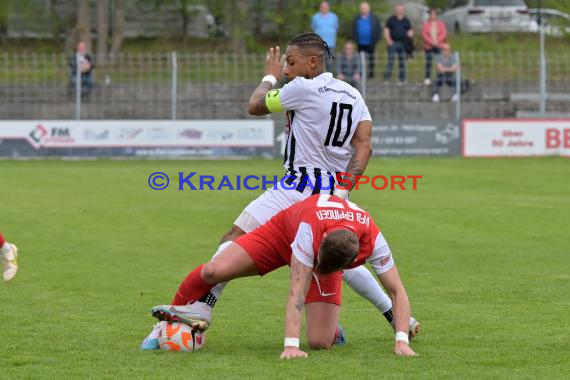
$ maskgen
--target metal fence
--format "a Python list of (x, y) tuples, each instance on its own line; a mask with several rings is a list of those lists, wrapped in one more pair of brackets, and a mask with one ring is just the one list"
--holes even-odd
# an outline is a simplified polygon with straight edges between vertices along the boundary
[[(71, 78), (70, 57), (55, 54), (5, 53), (0, 57), (0, 119), (192, 119), (213, 118), (222, 119), (247, 118), (246, 102), (263, 74), (264, 56), (256, 54), (241, 55), (213, 53), (124, 54), (95, 65), (93, 73), (93, 88), (77, 88), (83, 84)], [(504, 117), (531, 116), (539, 111), (539, 54), (521, 50), (516, 52), (487, 53), (483, 52), (459, 52), (461, 72), (462, 95), (459, 102), (449, 101), (458, 90), (444, 86), (440, 94), (440, 103), (433, 103), (433, 85), (424, 85), (425, 58), (423, 52), (406, 61), (406, 79), (404, 83), (397, 82), (398, 64), (394, 64), (394, 72), (390, 80), (383, 78), (387, 59), (385, 52), (378, 52), (372, 74), (363, 60), (363, 77), (359, 85), (374, 118), (387, 120), (426, 119), (453, 119), (457, 117)], [(548, 97), (546, 105), (548, 116), (567, 116), (570, 112), (570, 54), (566, 52), (549, 52), (547, 56), (547, 81)], [(435, 82), (435, 69), (432, 69), (432, 82)]]

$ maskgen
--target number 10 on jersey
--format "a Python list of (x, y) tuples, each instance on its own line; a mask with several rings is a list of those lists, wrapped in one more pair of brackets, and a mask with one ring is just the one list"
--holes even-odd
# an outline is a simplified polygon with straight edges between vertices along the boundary
[[(342, 147), (346, 142), (351, 131), (352, 123), (352, 110), (353, 108), (351, 104), (333, 102), (330, 113), (331, 116), (328, 130), (324, 146), (329, 146)], [(345, 114), (346, 110), (346, 131), (341, 141), (339, 140), (342, 129), (342, 125)], [(332, 138), (332, 145), (331, 142), (331, 136)]]

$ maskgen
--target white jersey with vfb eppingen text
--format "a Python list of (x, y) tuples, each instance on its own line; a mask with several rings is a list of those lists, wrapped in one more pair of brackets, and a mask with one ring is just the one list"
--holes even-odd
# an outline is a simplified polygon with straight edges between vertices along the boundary
[(294, 179), (298, 191), (305, 192), (307, 178), (314, 186), (309, 186), (313, 194), (319, 193), (323, 187), (333, 193), (335, 175), (346, 170), (353, 153), (351, 142), (359, 122), (371, 119), (368, 109), (360, 93), (347, 83), (334, 78), (331, 73), (326, 72), (312, 79), (298, 77), (286, 84), (281, 89), (273, 90), (268, 96), (278, 97), (280, 105), (287, 113), (289, 123), (285, 130), (287, 141), (284, 157), (284, 165), (287, 175)]

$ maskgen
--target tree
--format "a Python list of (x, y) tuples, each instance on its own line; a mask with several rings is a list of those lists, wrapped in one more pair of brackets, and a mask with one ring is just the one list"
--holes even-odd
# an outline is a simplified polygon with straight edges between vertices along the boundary
[(97, 3), (97, 62), (101, 64), (105, 62), (108, 52), (109, 23), (108, 21), (109, 11), (109, 0), (98, 0)]
[(191, 1), (192, 0), (179, 0), (177, 1), (178, 5), (178, 11), (182, 20), (182, 36), (185, 41), (188, 35), (188, 29), (190, 21), (190, 13), (188, 9), (188, 5), (190, 5)]
[(248, 36), (248, 29), (249, 25), (246, 21), (246, 19), (248, 8), (248, 0), (231, 0), (227, 1), (228, 11), (230, 16), (229, 25), (230, 35), (232, 50), (236, 53), (245, 53), (246, 49), (246, 40)]
[(252, 7), (251, 13), (253, 17), (252, 23), (253, 21), (253, 36), (262, 36), (263, 13), (264, 11), (265, 5), (263, 0), (255, 0)]
[(1, 1), (0, 4), (0, 37), (3, 41), (7, 37), (8, 25), (8, 17), (10, 12), (10, 8), (11, 2), (7, 1)]
[(61, 0), (50, 0), (47, 5), (48, 9), (48, 14), (50, 22), (52, 38), (56, 43), (60, 43), (62, 34), (66, 34), (75, 24), (75, 17), (63, 16), (59, 14), (57, 9), (59, 4), (60, 4)]
[(125, 0), (115, 0), (115, 4), (113, 16), (112, 36), (111, 47), (111, 56), (114, 57), (118, 55), (120, 51), (122, 45), (124, 29), (125, 21)]
[(87, 49), (89, 52), (92, 46), (91, 35), (90, 10), (90, 4), (89, 0), (78, 0), (77, 16), (77, 20), (76, 29), (78, 36), (78, 41), (82, 41), (86, 43)]

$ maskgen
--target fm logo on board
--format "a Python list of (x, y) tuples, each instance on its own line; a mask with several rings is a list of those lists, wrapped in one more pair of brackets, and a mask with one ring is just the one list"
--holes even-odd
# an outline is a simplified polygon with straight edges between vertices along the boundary
[(38, 146), (45, 145), (53, 144), (70, 143), (74, 143), (74, 140), (71, 135), (70, 129), (66, 127), (54, 127), (48, 128), (41, 124), (38, 124), (30, 133), (29, 135), (33, 142), (35, 142)]

